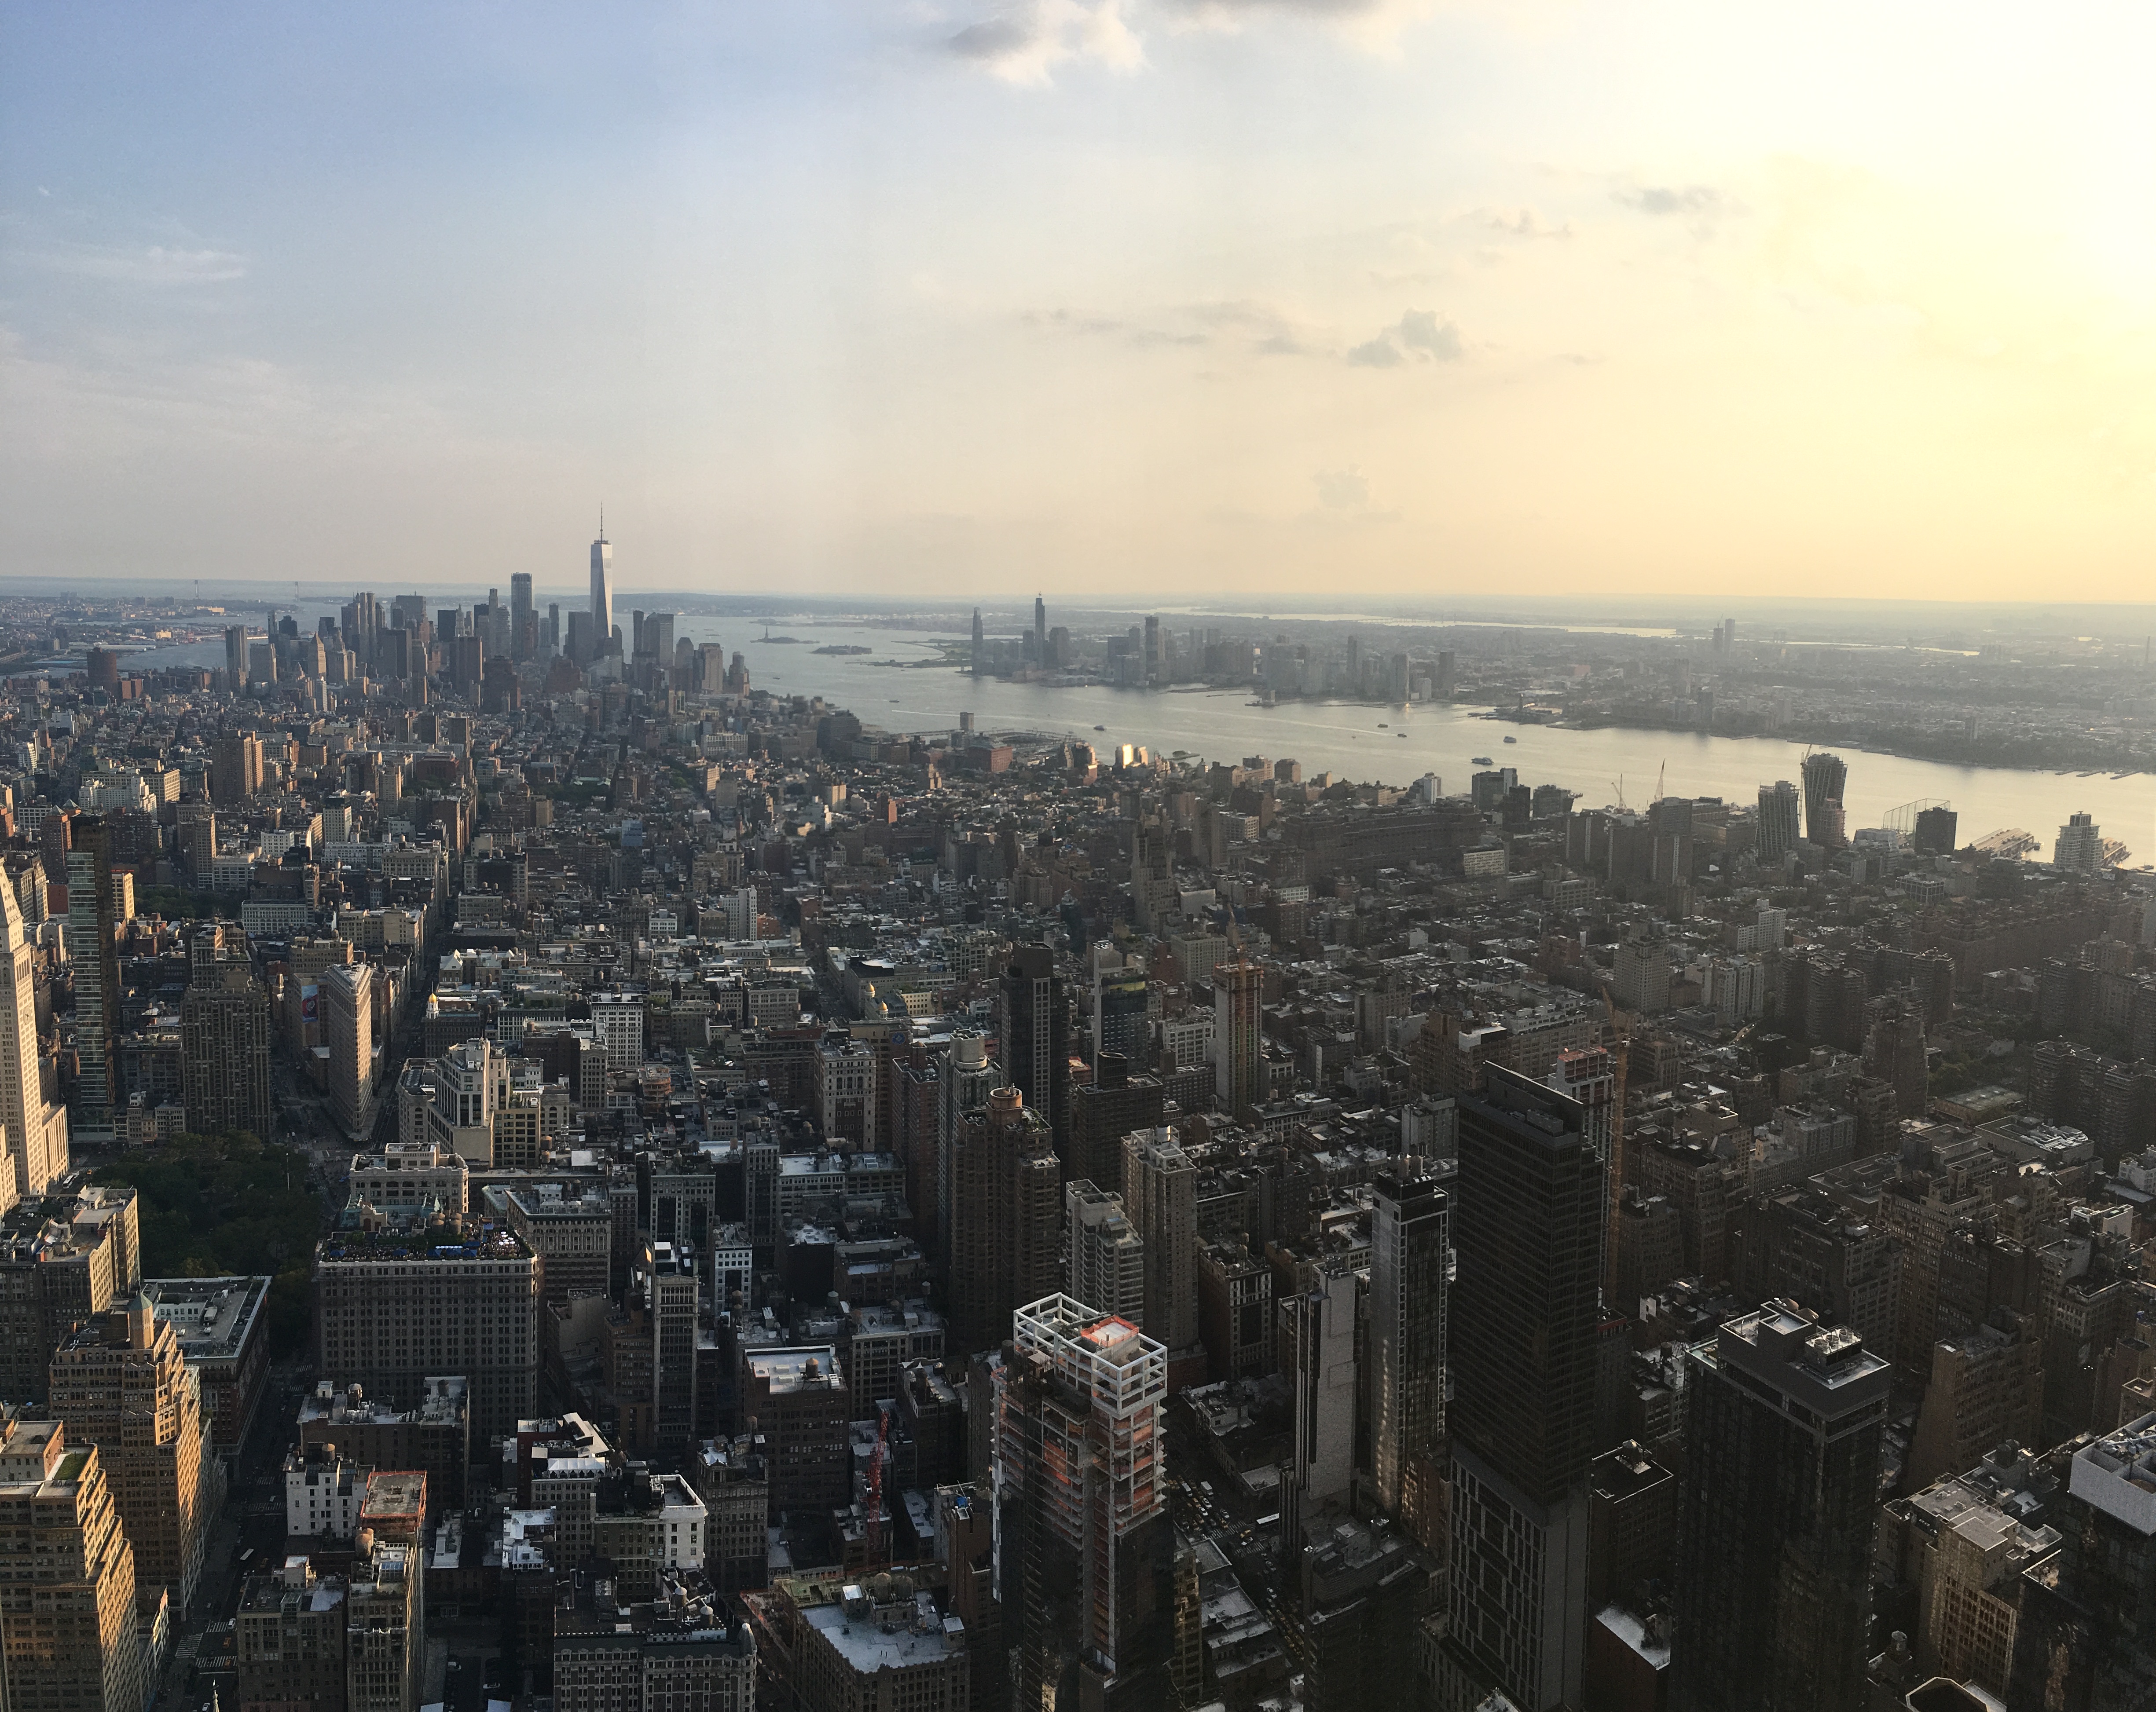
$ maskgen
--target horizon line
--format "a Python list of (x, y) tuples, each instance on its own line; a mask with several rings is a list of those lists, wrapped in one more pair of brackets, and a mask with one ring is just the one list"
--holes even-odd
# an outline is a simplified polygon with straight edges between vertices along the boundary
[[(614, 600), (649, 594), (711, 601), (770, 601), (803, 606), (843, 604), (865, 610), (964, 609), (1009, 601), (1013, 610), (1029, 610), (1036, 597), (1072, 611), (1108, 612), (1155, 610), (1233, 616), (1314, 616), (1359, 602), (1372, 607), (1373, 615), (1412, 615), (1440, 625), (1450, 621), (1436, 603), (1407, 602), (1347, 591), (1331, 599), (1292, 596), (1228, 603), (1214, 597), (1159, 592), (1122, 598), (1097, 589), (1085, 596), (996, 597), (925, 595), (904, 597), (855, 591), (715, 590), (654, 586), (615, 590)], [(1724, 613), (1750, 607), (1905, 607), (1938, 610), (2145, 612), (2156, 616), (2156, 600), (1949, 598), (1897, 595), (1740, 595), (1634, 590), (1447, 597), (1441, 603), (1445, 609), (1486, 611), (1565, 602), (1614, 604), (1637, 602), (1686, 604)], [(45, 577), (33, 573), (13, 577), (3, 592), (15, 597), (62, 598), (74, 588), (191, 590), (200, 579), (182, 576)], [(291, 587), (300, 599), (374, 591), (344, 582), (295, 583), (293, 579), (236, 578), (223, 586), (249, 600), (273, 606), (288, 604), (267, 591)], [(532, 592), (589, 597), (587, 582), (542, 585), (535, 581)], [(475, 589), (501, 587), (501, 580), (481, 577), (458, 586)], [(219, 597), (214, 592), (198, 596), (199, 604), (213, 604)], [(58, 585), (50, 591), (24, 587), (41, 582)], [(394, 597), (399, 592), (393, 583), (377, 582)]]

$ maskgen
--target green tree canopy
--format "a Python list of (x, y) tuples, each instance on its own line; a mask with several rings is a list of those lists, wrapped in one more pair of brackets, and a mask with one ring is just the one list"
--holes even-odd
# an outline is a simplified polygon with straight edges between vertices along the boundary
[(136, 1188), (144, 1274), (153, 1278), (271, 1274), (267, 1327), (273, 1354), (284, 1355), (302, 1345), (311, 1325), (312, 1252), (323, 1223), (323, 1205), (309, 1181), (310, 1161), (299, 1149), (264, 1142), (249, 1132), (230, 1130), (211, 1135), (185, 1133), (159, 1149), (131, 1156), (96, 1173), (96, 1182)]

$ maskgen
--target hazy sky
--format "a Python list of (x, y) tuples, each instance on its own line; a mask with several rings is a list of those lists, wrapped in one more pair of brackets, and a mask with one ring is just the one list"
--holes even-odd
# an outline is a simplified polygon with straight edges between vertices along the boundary
[(0, 549), (13, 574), (239, 576), (386, 587), (500, 582), (514, 569), (573, 587), (603, 500), (623, 587), (1024, 594), (1702, 591), (2145, 599), (2156, 556), (2156, 9), (2145, 5), (1387, 3), (1387, 0), (1054, 0), (997, 4), (71, 5), (0, 3)]

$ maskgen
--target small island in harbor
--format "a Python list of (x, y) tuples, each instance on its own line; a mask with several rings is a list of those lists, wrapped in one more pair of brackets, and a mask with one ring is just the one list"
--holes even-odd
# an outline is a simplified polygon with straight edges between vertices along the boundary
[(813, 651), (815, 654), (837, 656), (857, 656), (868, 654), (873, 651), (866, 645), (851, 644), (826, 644), (816, 648)]

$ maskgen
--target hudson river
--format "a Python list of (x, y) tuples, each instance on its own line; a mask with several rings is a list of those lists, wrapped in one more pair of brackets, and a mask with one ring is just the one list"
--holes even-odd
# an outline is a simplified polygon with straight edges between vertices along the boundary
[[(1227, 761), (1253, 755), (1298, 759), (1306, 772), (1402, 784), (1434, 771), (1449, 792), (1464, 792), (1478, 755), (1517, 768), (1522, 783), (1556, 783), (1578, 792), (1586, 807), (1615, 802), (1620, 780), (1625, 802), (1636, 807), (1653, 798), (1659, 773), (1666, 793), (1753, 802), (1760, 783), (1797, 777), (1804, 746), (1777, 740), (1614, 728), (1576, 730), (1492, 721), (1457, 705), (1384, 705), (1294, 700), (1264, 710), (1247, 691), (1182, 689), (1147, 691), (1013, 683), (935, 668), (898, 670), (871, 661), (937, 659), (932, 633), (773, 619), (771, 634), (798, 637), (798, 643), (762, 643), (762, 621), (677, 618), (676, 633), (742, 653), (754, 685), (795, 695), (820, 695), (870, 724), (895, 731), (948, 732), (968, 709), (980, 728), (1068, 734), (1104, 747), (1125, 742)], [(2156, 777), (2122, 779), (1994, 767), (1953, 766), (1846, 749), (1848, 826), (1877, 826), (1890, 809), (1917, 799), (1951, 802), (1964, 843), (2016, 826), (2041, 841), (2036, 856), (2048, 860), (2056, 831), (2072, 812), (2087, 811), (2133, 852), (2133, 866), (2156, 859)], [(822, 645), (865, 645), (867, 655), (831, 656), (813, 651)]]

